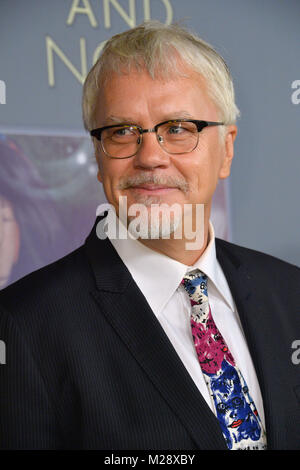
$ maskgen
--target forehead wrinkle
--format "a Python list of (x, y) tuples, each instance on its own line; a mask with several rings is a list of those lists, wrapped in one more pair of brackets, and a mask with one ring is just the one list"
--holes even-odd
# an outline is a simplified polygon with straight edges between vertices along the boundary
[[(103, 122), (103, 125), (107, 125), (117, 123), (137, 124), (139, 120), (132, 118), (134, 117), (109, 115)], [(169, 112), (161, 116), (160, 122), (162, 122), (166, 120), (181, 119), (195, 119), (195, 117), (193, 116), (188, 112), (184, 110), (181, 111)]]

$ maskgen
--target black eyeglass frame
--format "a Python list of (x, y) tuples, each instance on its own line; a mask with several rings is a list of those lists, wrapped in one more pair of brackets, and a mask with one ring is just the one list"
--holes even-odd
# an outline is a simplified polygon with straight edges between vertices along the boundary
[[(133, 124), (129, 124), (125, 123), (105, 126), (100, 128), (94, 129), (90, 131), (90, 135), (100, 141), (102, 149), (105, 154), (111, 158), (120, 159), (124, 159), (133, 157), (137, 153), (140, 146), (142, 142), (142, 138), (139, 143), (139, 147), (135, 153), (129, 156), (125, 157), (114, 157), (108, 154), (105, 150), (102, 143), (101, 136), (102, 132), (107, 129), (111, 128), (124, 127), (134, 127), (134, 129), (137, 129), (141, 136), (145, 133), (155, 132), (158, 137), (157, 131), (159, 127), (163, 125), (168, 123), (185, 122), (190, 122), (196, 125), (198, 134), (206, 127), (213, 126), (225, 125), (225, 122), (218, 122), (201, 120), (185, 119), (175, 119), (173, 120), (168, 120), (161, 122), (157, 124), (152, 128), (144, 129), (140, 126)], [(170, 154), (178, 154), (175, 153), (168, 152), (165, 148), (161, 146), (163, 150)], [(195, 146), (191, 151), (195, 149), (198, 143), (198, 141)], [(189, 153), (190, 151), (186, 152), (179, 152), (177, 153)]]

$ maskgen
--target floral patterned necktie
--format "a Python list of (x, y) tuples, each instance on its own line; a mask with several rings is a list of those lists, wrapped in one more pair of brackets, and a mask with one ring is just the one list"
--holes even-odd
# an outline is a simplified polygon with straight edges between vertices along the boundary
[(254, 403), (251, 397), (246, 383), (225, 341), (217, 327), (213, 319), (208, 299), (207, 288), (207, 276), (197, 269), (184, 276), (182, 284), (190, 298), (192, 309), (190, 320), (194, 344), (203, 375), (214, 404), (215, 413), (220, 423), (223, 435), (230, 450), (266, 450), (266, 435)]

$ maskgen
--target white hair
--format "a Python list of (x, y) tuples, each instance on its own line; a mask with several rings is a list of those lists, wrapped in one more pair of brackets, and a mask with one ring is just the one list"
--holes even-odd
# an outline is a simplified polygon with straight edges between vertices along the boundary
[[(177, 24), (166, 25), (156, 21), (148, 21), (134, 28), (114, 36), (107, 41), (99, 58), (88, 74), (84, 83), (82, 105), (84, 126), (89, 131), (97, 125), (95, 121), (95, 110), (99, 88), (105, 83), (111, 72), (123, 73), (128, 72), (133, 68), (140, 70), (146, 69), (153, 78), (170, 78), (180, 74), (178, 67), (180, 61), (184, 62), (194, 71), (204, 77), (209, 95), (219, 111), (219, 118), (225, 125), (234, 124), (239, 114), (235, 101), (233, 82), (230, 72), (223, 58), (206, 42)], [(221, 135), (224, 133), (224, 126), (220, 126)]]

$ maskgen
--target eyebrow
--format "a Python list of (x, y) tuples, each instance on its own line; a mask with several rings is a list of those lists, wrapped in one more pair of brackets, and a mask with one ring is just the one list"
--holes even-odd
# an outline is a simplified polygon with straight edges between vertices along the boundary
[(166, 120), (171, 119), (169, 120), (176, 119), (181, 119), (179, 118), (186, 119), (195, 119), (190, 113), (184, 110), (180, 110), (172, 113), (168, 113), (167, 117), (166, 115)]
[(133, 118), (122, 116), (124, 117), (111, 115), (107, 117), (103, 122), (104, 125), (108, 125), (112, 123), (132, 123), (134, 122)]
[[(136, 120), (134, 118), (126, 116), (121, 116), (109, 115), (103, 122), (103, 126), (112, 124), (117, 123), (119, 124), (124, 123), (131, 123), (138, 124)], [(195, 119), (191, 114), (184, 110), (180, 110), (182, 111), (170, 112), (166, 114), (162, 117), (160, 122), (176, 119)]]

